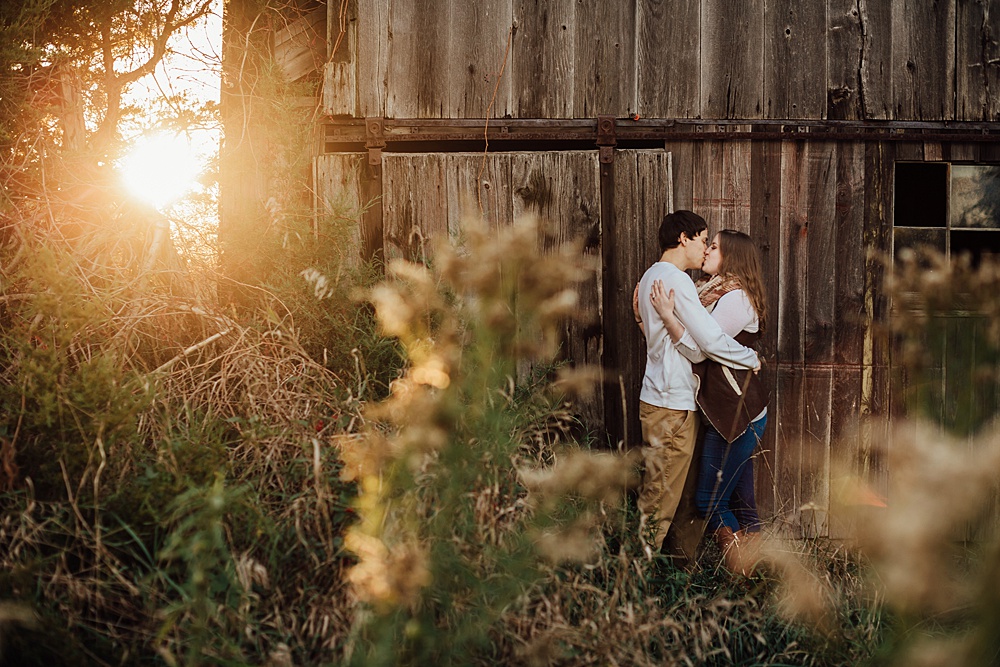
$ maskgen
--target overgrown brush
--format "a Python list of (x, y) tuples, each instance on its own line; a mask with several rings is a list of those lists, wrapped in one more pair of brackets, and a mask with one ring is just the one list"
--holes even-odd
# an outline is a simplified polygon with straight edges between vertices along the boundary
[[(346, 273), (330, 292), (344, 319), (357, 322), (355, 335), (324, 334), (329, 360), (310, 354), (319, 335), (306, 339), (295, 321), (307, 304), (322, 313), (328, 303), (302, 300), (295, 312), (283, 306), (292, 290), (311, 295), (312, 289), (300, 276), (281, 293), (248, 285), (258, 297), (240, 312), (220, 306), (213, 287), (220, 277), (170, 244), (159, 215), (124, 203), (110, 184), (82, 202), (76, 189), (56, 185), (65, 174), (51, 158), (48, 178), (5, 191), (0, 248), (0, 598), (5, 606), (0, 628), (2, 659), (22, 664), (148, 663), (154, 654), (167, 663), (191, 664), (252, 661), (285, 651), (303, 664), (332, 660), (346, 634), (349, 607), (343, 573), (349, 561), (342, 535), (353, 519), (353, 486), (339, 480), (340, 455), (328, 435), (348, 437), (361, 426), (361, 403), (379, 391), (355, 342), (368, 340), (379, 346), (371, 315), (349, 295), (364, 284)], [(288, 266), (309, 269), (305, 255), (288, 250)], [(335, 375), (329, 361), (358, 360)], [(386, 375), (400, 362), (392, 359), (378, 367)], [(341, 320), (326, 320), (314, 331), (317, 335)]]

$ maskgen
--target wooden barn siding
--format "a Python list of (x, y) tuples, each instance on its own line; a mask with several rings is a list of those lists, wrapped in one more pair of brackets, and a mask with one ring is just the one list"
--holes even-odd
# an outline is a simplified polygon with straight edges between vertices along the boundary
[[(385, 154), (382, 167), (385, 256), (423, 259), (430, 238), (455, 234), (464, 211), (478, 217), (481, 197), (484, 217), (490, 225), (504, 225), (523, 211), (536, 210), (551, 223), (540, 243), (584, 237), (588, 254), (604, 267), (582, 291), (583, 321), (566, 327), (567, 356), (579, 363), (595, 364), (610, 357), (618, 362), (606, 370), (604, 403), (598, 398), (584, 408), (588, 421), (611, 424), (629, 447), (639, 444), (637, 403), (645, 356), (643, 338), (631, 320), (631, 292), (642, 271), (658, 257), (656, 233), (661, 216), (671, 208), (692, 208), (707, 217), (713, 233), (724, 226), (748, 231), (760, 247), (771, 311), (761, 347), (765, 361), (762, 376), (772, 395), (764, 445), (756, 461), (761, 512), (809, 535), (843, 535), (848, 528), (840, 516), (828, 514), (838, 463), (867, 477), (878, 494), (888, 492), (886, 417), (890, 416), (890, 347), (883, 328), (869, 325), (888, 317), (882, 260), (868, 251), (887, 252), (891, 249), (893, 164), (896, 159), (996, 159), (993, 145), (860, 141), (735, 141), (719, 140), (666, 142), (663, 150), (616, 150), (613, 171), (615, 199), (611, 254), (602, 242), (600, 167), (596, 151), (509, 153), (481, 154)], [(316, 173), (325, 174), (322, 187), (351, 187), (362, 155), (321, 155)], [(338, 199), (344, 210), (367, 205), (360, 194)], [(619, 387), (624, 387), (625, 422)]]
[[(444, 237), (458, 238), (464, 221), (481, 220), (494, 229), (509, 225), (523, 214), (536, 214), (542, 223), (538, 243), (548, 251), (565, 242), (582, 241), (584, 255), (590, 259), (595, 270), (591, 278), (580, 286), (579, 319), (566, 323), (562, 336), (565, 344), (563, 355), (577, 364), (601, 367), (602, 271), (600, 260), (600, 194), (597, 151), (569, 151), (554, 153), (495, 153), (487, 155), (466, 153), (436, 154), (390, 154), (383, 156), (383, 197), (385, 257), (422, 262), (430, 256), (432, 240)], [(582, 417), (590, 424), (604, 424), (603, 393), (599, 391), (579, 407)]]
[[(456, 0), (428, 0), (419, 4), (372, 0), (358, 0), (352, 9), (346, 45), (356, 51), (357, 58), (335, 57), (327, 69), (324, 109), (331, 115), (398, 118), (591, 118), (601, 114), (623, 117), (636, 113), (648, 118), (962, 120), (1000, 119), (1000, 45), (1000, 0), (897, 0), (861, 3), (851, 0), (803, 3), (792, 0), (637, 0), (613, 3), (602, 0), (495, 0), (473, 3)], [(331, 40), (338, 31), (340, 3), (328, 3)]]

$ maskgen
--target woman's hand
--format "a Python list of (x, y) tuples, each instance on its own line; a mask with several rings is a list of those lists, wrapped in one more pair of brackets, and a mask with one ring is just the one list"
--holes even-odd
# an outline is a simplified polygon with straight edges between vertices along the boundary
[(667, 292), (661, 280), (655, 280), (651, 288), (650, 297), (651, 303), (657, 313), (663, 321), (666, 329), (672, 341), (676, 343), (682, 338), (685, 328), (674, 315), (674, 289)]
[(656, 279), (651, 287), (650, 300), (654, 308), (666, 324), (670, 325), (672, 322), (676, 321), (673, 311), (674, 305), (674, 290), (666, 291), (662, 281)]

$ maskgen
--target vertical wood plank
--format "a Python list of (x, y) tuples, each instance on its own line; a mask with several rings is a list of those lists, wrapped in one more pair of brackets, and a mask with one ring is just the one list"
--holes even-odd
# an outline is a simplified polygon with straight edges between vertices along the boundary
[(450, 4), (450, 16), (442, 17), (448, 24), (448, 38), (444, 44), (422, 41), (423, 49), (446, 47), (449, 101), (444, 116), (451, 118), (491, 118), (504, 117), (512, 112), (512, 86), (509, 66), (510, 54), (507, 49), (508, 39), (513, 40), (511, 32), (513, 21), (511, 2), (467, 2), (463, 0), (453, 0)]
[[(750, 185), (751, 163), (751, 149), (749, 140), (729, 140), (717, 141), (711, 140), (695, 144), (693, 151), (693, 166), (692, 209), (708, 221), (710, 236), (722, 229), (734, 229), (746, 232), (750, 231), (751, 189)], [(726, 135), (720, 132), (720, 138)]]
[(429, 259), (432, 239), (447, 235), (448, 191), (445, 175), (445, 162), (441, 154), (385, 154), (383, 158), (383, 183), (388, 184), (384, 188), (383, 203), (385, 240), (384, 244), (386, 259), (401, 258), (418, 262), (425, 262)]
[(866, 249), (864, 242), (864, 203), (865, 179), (864, 146), (861, 142), (843, 142), (838, 145), (836, 172), (836, 204), (834, 225), (836, 229), (836, 265), (834, 307), (833, 361), (840, 366), (860, 366), (862, 358), (863, 339), (866, 326), (864, 301)]
[(804, 384), (804, 366), (797, 364), (783, 364), (779, 362), (776, 374), (777, 378), (773, 414), (775, 429), (775, 479), (774, 518), (778, 525), (790, 529), (800, 526), (802, 506), (810, 499), (803, 497), (803, 488), (800, 482), (803, 466), (803, 449), (805, 408), (803, 400)]
[[(836, 171), (836, 200), (835, 219), (837, 256), (834, 295), (833, 359), (834, 363), (833, 394), (831, 409), (831, 459), (853, 471), (858, 449), (861, 390), (861, 366), (866, 325), (865, 318), (865, 267), (867, 248), (864, 243), (865, 185), (864, 145), (859, 142), (843, 142), (838, 145)], [(851, 530), (849, 508), (830, 503), (830, 538), (848, 537)]]
[(832, 477), (835, 470), (842, 475), (846, 470), (854, 473), (860, 435), (859, 417), (861, 393), (861, 367), (852, 365), (838, 365), (834, 370), (831, 409), (831, 490), (829, 536), (835, 539), (852, 537), (856, 528), (852, 523), (852, 516), (855, 509), (852, 505), (856, 500), (842, 497), (834, 499), (834, 493), (838, 480)]
[(805, 176), (807, 187), (804, 215), (807, 251), (806, 282), (804, 291), (806, 302), (803, 349), (805, 363), (831, 364), (834, 359), (835, 311), (839, 306), (835, 300), (836, 271), (846, 258), (837, 241), (836, 197), (837, 193), (837, 144), (830, 142), (810, 142), (807, 155)]
[(863, 118), (864, 114), (861, 104), (861, 88), (860, 75), (864, 42), (859, 4), (856, 0), (828, 0), (828, 27), (826, 48), (828, 68), (826, 86), (826, 118), (838, 120), (851, 120)]
[[(826, 110), (827, 52), (826, 46), (827, 34), (826, 3), (803, 3), (796, 0), (768, 0), (764, 9), (764, 117), (784, 119), (809, 118), (823, 118)], [(801, 66), (788, 66), (799, 62)]]
[(943, 147), (941, 142), (925, 142), (923, 146), (924, 160), (929, 161), (939, 161), (943, 160)]
[(977, 162), (980, 158), (980, 144), (964, 143), (952, 143), (947, 145), (951, 154), (947, 158), (952, 161), (963, 162)]
[(956, 119), (986, 121), (1000, 119), (1000, 70), (1000, 45), (997, 38), (1000, 33), (1000, 10), (995, 3), (970, 0), (958, 0), (956, 11)]
[(693, 206), (694, 173), (693, 168), (696, 142), (688, 141), (674, 141), (667, 139), (664, 144), (664, 149), (672, 155), (673, 193), (674, 210), (692, 210)]
[(602, 0), (577, 0), (576, 19), (573, 116), (581, 119), (601, 115), (627, 116), (636, 109), (635, 98), (636, 71), (635, 62), (635, 2), (606, 2)]
[(895, 144), (894, 159), (899, 160), (903, 160), (924, 161), (923, 144), (918, 142), (910, 141), (900, 141)]
[(899, 119), (930, 120), (949, 120), (955, 117), (955, 26), (956, 15), (955, 0), (946, 0), (930, 3), (923, 0), (897, 0), (893, 2), (892, 63), (894, 118)]
[(720, 0), (703, 0), (701, 30), (701, 116), (708, 118), (763, 118), (764, 29), (764, 0), (747, 0), (737, 3)]
[(574, 87), (576, 0), (515, 0), (515, 16), (518, 26), (513, 41), (510, 67), (514, 115), (520, 118), (573, 118)]
[(362, 83), (358, 88), (358, 108), (360, 117), (384, 117), (388, 115), (387, 104), (387, 89), (390, 46), (389, 31), (391, 23), (389, 7), (389, 0), (357, 0), (358, 11), (357, 26), (357, 80)]
[(814, 507), (811, 513), (801, 512), (803, 533), (807, 537), (829, 537), (830, 493), (831, 417), (833, 398), (833, 369), (828, 366), (806, 366), (802, 396), (804, 413), (800, 481), (803, 502)]
[(779, 510), (784, 503), (784, 512), (793, 512), (787, 518), (795, 523), (803, 504), (807, 501), (801, 481), (805, 440), (804, 372), (806, 307), (806, 291), (801, 288), (807, 281), (809, 195), (811, 184), (808, 180), (810, 145), (800, 140), (781, 144), (781, 187), (779, 267), (777, 362), (778, 375), (776, 404), (777, 410), (776, 452), (777, 498)]
[(637, 0), (637, 51), (636, 55), (637, 83), (637, 111), (643, 117), (676, 118), (696, 118), (701, 115), (700, 96), (700, 44), (701, 0)]
[(734, 229), (750, 234), (751, 184), (751, 146), (748, 140), (728, 140), (723, 142), (722, 185), (722, 196), (723, 202), (720, 221), (721, 229)]
[[(329, 3), (327, 7), (326, 32), (327, 56), (323, 71), (323, 111), (329, 115), (356, 115), (358, 107), (357, 74), (357, 5), (349, 2), (343, 8), (345, 13), (342, 18), (340, 3)], [(335, 53), (330, 53), (335, 45), (337, 49)], [(342, 33), (341, 18), (344, 20)]]
[[(534, 214), (540, 218), (541, 243), (544, 249), (555, 248), (564, 243), (581, 243), (584, 259), (591, 261), (595, 270), (588, 280), (579, 286), (579, 316), (566, 323), (563, 332), (563, 353), (574, 365), (600, 367), (602, 343), (601, 326), (601, 296), (603, 272), (600, 263), (601, 242), (599, 169), (596, 151), (571, 151), (567, 152), (519, 153), (512, 155), (512, 189), (514, 218)], [(604, 425), (603, 386), (596, 386), (592, 397), (578, 401), (579, 414), (590, 428), (601, 429)]]
[(1000, 143), (984, 143), (979, 146), (980, 154), (978, 158), (984, 162), (991, 163), (1000, 162)]
[(360, 256), (361, 234), (360, 223), (364, 206), (361, 183), (364, 177), (363, 170), (367, 168), (367, 153), (343, 153), (341, 154), (323, 154), (314, 158), (314, 209), (319, 230), (348, 227), (351, 231), (350, 240), (346, 247), (336, 248), (347, 264), (356, 264)]
[(890, 119), (894, 117), (893, 106), (893, 87), (892, 66), (893, 52), (892, 29), (892, 6), (896, 0), (871, 2), (864, 0), (857, 3), (862, 36), (859, 73), (859, 97), (864, 119)]
[(805, 328), (807, 308), (806, 291), (802, 287), (807, 281), (809, 202), (812, 185), (808, 178), (810, 162), (813, 157), (810, 143), (800, 141), (782, 143), (781, 150), (781, 183), (779, 284), (777, 356), (780, 364), (802, 364), (805, 359)]
[(888, 457), (890, 406), (889, 338), (881, 324), (888, 316), (888, 302), (884, 287), (885, 272), (883, 258), (891, 252), (891, 235), (893, 216), (893, 204), (892, 199), (896, 146), (890, 142), (873, 142), (865, 143), (865, 206), (863, 235), (865, 246), (871, 250), (865, 261), (865, 331), (862, 364), (861, 435), (858, 454), (859, 472), (868, 480), (875, 492), (884, 497), (888, 497)]
[(781, 143), (772, 141), (756, 141), (751, 143), (751, 204), (750, 233), (760, 252), (768, 305), (768, 315), (759, 348), (764, 360), (761, 377), (770, 394), (769, 421), (755, 465), (757, 500), (762, 516), (773, 516), (777, 513), (775, 463), (779, 414), (777, 400), (777, 349), (780, 241), (781, 171)]
[(421, 3), (391, 2), (389, 6), (387, 72), (386, 116), (390, 118), (448, 118), (451, 112), (450, 70), (452, 66), (449, 45), (451, 37), (448, 25), (453, 0), (427, 0)]
[(511, 224), (513, 219), (511, 188), (511, 153), (454, 153), (441, 156), (445, 163), (445, 176), (447, 184), (447, 230), (452, 237), (459, 235), (466, 219), (483, 222), (488, 228), (495, 230)]
[(840, 305), (835, 300), (835, 284), (838, 267), (846, 259), (837, 241), (837, 222), (836, 207), (838, 144), (833, 142), (810, 142), (805, 176), (808, 187), (806, 206), (806, 239), (807, 249), (805, 290), (806, 304), (803, 351), (806, 366), (803, 396), (805, 414), (802, 447), (802, 467), (800, 478), (803, 498), (818, 508), (813, 515), (811, 528), (819, 537), (829, 534), (830, 470), (832, 418), (835, 311)]
[(714, 234), (720, 228), (723, 200), (722, 189), (723, 141), (705, 140), (694, 143), (693, 150), (692, 178), (693, 176), (691, 209), (706, 220), (710, 234)]

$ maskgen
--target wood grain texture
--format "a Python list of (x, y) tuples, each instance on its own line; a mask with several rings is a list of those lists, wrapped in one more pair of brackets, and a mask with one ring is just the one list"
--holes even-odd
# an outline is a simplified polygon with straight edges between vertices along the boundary
[(859, 0), (857, 4), (862, 38), (859, 89), (860, 105), (865, 119), (890, 119), (894, 117), (893, 104), (893, 81), (892, 70), (893, 44), (892, 3), (881, 0)]
[(720, 0), (703, 0), (701, 30), (701, 113), (704, 118), (740, 118), (751, 119), (763, 117), (764, 44), (764, 0), (747, 0), (737, 3)]
[(827, 18), (826, 59), (827, 63), (826, 96), (826, 119), (852, 120), (863, 118), (864, 114), (861, 104), (861, 86), (860, 77), (864, 40), (858, 0), (828, 0), (827, 9)]
[(980, 158), (980, 144), (964, 143), (951, 143), (947, 145), (950, 154), (947, 159), (959, 162), (977, 162)]
[(844, 263), (838, 245), (836, 217), (837, 171), (837, 144), (832, 142), (810, 142), (805, 177), (808, 184), (805, 214), (807, 257), (805, 289), (804, 359), (807, 364), (815, 363), (828, 364), (834, 361), (835, 311), (841, 305), (836, 302), (835, 281), (840, 265)]
[(383, 157), (383, 177), (384, 189), (383, 202), (385, 239), (384, 244), (386, 259), (401, 258), (417, 262), (425, 262), (430, 258), (433, 239), (446, 236), (448, 232), (448, 187), (446, 179), (445, 161), (440, 154), (388, 154)]
[(367, 164), (367, 154), (361, 153), (322, 154), (314, 159), (314, 198), (313, 205), (317, 231), (333, 228), (346, 228), (350, 230), (350, 238), (346, 246), (334, 249), (348, 265), (356, 265), (361, 256), (363, 227), (360, 223), (365, 203), (362, 194), (362, 182)]
[[(331, 3), (326, 7), (326, 41), (327, 51), (323, 74), (322, 98), (323, 112), (332, 116), (356, 116), (358, 111), (357, 70), (357, 27), (356, 4), (349, 2), (345, 8), (344, 21), (344, 33), (341, 34), (340, 12), (342, 3)], [(329, 53), (339, 38), (340, 42), (336, 53)]]
[[(601, 242), (599, 170), (596, 151), (571, 151), (569, 152), (517, 153), (511, 155), (513, 212), (516, 220), (525, 215), (535, 215), (539, 218), (540, 242), (544, 250), (551, 251), (567, 243), (579, 244), (585, 261), (593, 270), (585, 281), (578, 286), (579, 302), (577, 316), (565, 323), (562, 332), (563, 347), (561, 356), (577, 367), (588, 366), (600, 369), (603, 342), (601, 320), (601, 298), (603, 274), (600, 260)], [(604, 428), (603, 384), (598, 384), (593, 395), (577, 397), (573, 408), (589, 428)]]
[(800, 517), (808, 522), (803, 526), (804, 534), (819, 537), (829, 537), (831, 451), (831, 428), (834, 372), (830, 366), (817, 367), (806, 366), (803, 390), (803, 432), (801, 448), (801, 466), (799, 480), (802, 498), (806, 504), (815, 507), (814, 514), (803, 513)]
[[(831, 412), (831, 475), (856, 473), (860, 424), (859, 417), (861, 390), (861, 366), (841, 366), (835, 367), (833, 382)], [(848, 497), (843, 493), (836, 493), (839, 480), (831, 479), (830, 522), (830, 537), (836, 539), (855, 537), (857, 527), (854, 521), (858, 508), (856, 499)]]
[(518, 25), (513, 41), (510, 69), (512, 81), (512, 103), (515, 116), (521, 118), (573, 118), (576, 53), (576, 0), (515, 0), (514, 18)]
[(672, 141), (668, 139), (664, 144), (664, 150), (672, 155), (673, 197), (673, 210), (693, 210), (694, 173), (693, 168), (696, 142), (688, 141)]
[(273, 54), (275, 62), (288, 81), (296, 81), (322, 68), (326, 58), (326, 7), (320, 7), (306, 13), (296, 12), (275, 30), (273, 37)]
[(809, 500), (804, 494), (801, 480), (805, 439), (805, 416), (806, 406), (804, 369), (807, 292), (802, 287), (807, 281), (810, 189), (808, 178), (811, 153), (809, 145), (801, 140), (781, 143), (780, 184), (778, 301), (776, 306), (778, 336), (776, 365), (777, 373), (776, 399), (777, 423), (775, 450), (775, 467), (777, 478), (776, 512), (782, 513), (791, 524), (801, 526), (799, 512), (802, 505)]
[(825, 3), (803, 3), (796, 0), (768, 0), (765, 7), (764, 25), (764, 117), (781, 119), (824, 118), (826, 108), (827, 54), (827, 24)]
[(494, 230), (511, 225), (513, 220), (513, 202), (511, 194), (511, 153), (453, 153), (443, 155), (447, 193), (447, 228), (450, 236), (457, 237), (467, 221), (485, 224), (487, 228)]
[(807, 299), (807, 291), (801, 288), (806, 284), (808, 263), (808, 230), (812, 184), (808, 178), (813, 151), (807, 142), (783, 142), (781, 149), (781, 205), (780, 209), (779, 290), (777, 313), (778, 338), (777, 343), (777, 355), (779, 364), (802, 364), (805, 359), (805, 331)]
[[(512, 113), (512, 86), (509, 66), (510, 56), (507, 46), (513, 25), (512, 6), (510, 2), (469, 2), (462, 0), (454, 0), (450, 4), (450, 16), (448, 20), (447, 55), (446, 67), (448, 78), (447, 85), (448, 101), (445, 116), (455, 118), (498, 118)], [(426, 44), (424, 48), (436, 48), (435, 44)]]
[(701, 0), (638, 0), (636, 26), (637, 111), (642, 117), (685, 118), (696, 118), (701, 116), (700, 46)]
[(573, 117), (586, 118), (602, 115), (627, 116), (636, 109), (635, 96), (636, 71), (635, 64), (635, 2), (606, 2), (602, 0), (578, 0), (576, 9)]
[(1000, 119), (1000, 40), (1000, 6), (988, 0), (958, 0), (956, 10), (956, 120), (968, 120), (987, 121)]
[(452, 104), (450, 71), (454, 64), (451, 57), (449, 24), (453, 0), (428, 0), (422, 3), (389, 2), (388, 26), (387, 83), (385, 113), (388, 118), (446, 118), (452, 115)]
[(394, 118), (479, 118), (503, 116), (511, 112), (511, 78), (504, 64), (509, 57), (507, 45), (513, 19), (510, 3), (469, 3), (458, 0), (430, 0), (421, 4), (394, 2), (389, 5), (389, 45), (387, 71), (388, 82), (386, 116)]
[(833, 355), (833, 361), (840, 366), (848, 365), (860, 367), (862, 356), (862, 343), (866, 326), (865, 316), (864, 291), (866, 248), (864, 244), (864, 199), (865, 183), (864, 160), (864, 145), (859, 142), (846, 142), (838, 145), (836, 169), (836, 206), (833, 224), (836, 230), (836, 262)]
[(390, 21), (389, 0), (357, 0), (358, 9), (356, 50), (357, 105), (360, 117), (387, 117), (388, 74), (390, 43)]
[(691, 209), (706, 219), (711, 236), (723, 229), (733, 229), (750, 233), (751, 185), (751, 146), (749, 141), (720, 140), (700, 142), (693, 147), (694, 177)]
[(890, 396), (889, 340), (884, 327), (880, 326), (888, 315), (888, 302), (884, 288), (885, 271), (882, 259), (891, 251), (891, 234), (893, 215), (892, 197), (896, 146), (888, 142), (868, 142), (865, 148), (865, 205), (863, 235), (865, 247), (871, 249), (865, 260), (865, 283), (864, 288), (866, 329), (863, 342), (861, 410), (861, 435), (858, 455), (859, 469), (876, 491), (884, 496), (888, 493), (887, 447), (889, 443)]
[(777, 364), (777, 389), (769, 419), (773, 419), (775, 426), (775, 442), (774, 465), (775, 479), (774, 518), (788, 530), (801, 527), (800, 512), (803, 504), (811, 500), (804, 495), (801, 480), (803, 465), (805, 407), (804, 400), (804, 370), (800, 364)]
[(750, 234), (759, 249), (769, 311), (759, 349), (765, 362), (760, 376), (770, 395), (769, 420), (758, 458), (761, 464), (756, 466), (757, 494), (759, 508), (764, 515), (773, 515), (777, 512), (775, 462), (779, 413), (777, 409), (777, 333), (779, 284), (781, 177), (781, 142), (760, 141), (751, 143), (751, 199)]
[(893, 3), (892, 24), (892, 65), (894, 118), (908, 120), (949, 120), (954, 118), (955, 32), (955, 0), (941, 0), (937, 2), (922, 0), (898, 0)]

